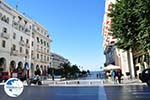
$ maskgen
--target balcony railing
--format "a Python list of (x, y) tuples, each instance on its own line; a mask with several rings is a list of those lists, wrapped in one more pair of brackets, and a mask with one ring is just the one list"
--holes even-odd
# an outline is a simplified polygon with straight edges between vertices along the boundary
[(13, 26), (14, 28), (27, 34), (28, 35), (30, 35), (30, 29), (26, 26), (24, 26), (17, 22), (13, 21)]
[(25, 56), (27, 55), (23, 52), (19, 53), (20, 56)]
[(47, 61), (43, 59), (41, 59), (40, 60), (42, 63), (46, 63)]
[(37, 51), (40, 52), (41, 52), (41, 49), (37, 48)]
[(18, 54), (18, 50), (11, 50), (11, 54), (17, 56)]
[(18, 43), (23, 46), (25, 45), (25, 42), (22, 40)]
[(2, 33), (1, 36), (2, 37), (6, 39), (9, 39), (9, 34), (7, 33)]
[(26, 47), (30, 48), (30, 44), (28, 43), (27, 42)]

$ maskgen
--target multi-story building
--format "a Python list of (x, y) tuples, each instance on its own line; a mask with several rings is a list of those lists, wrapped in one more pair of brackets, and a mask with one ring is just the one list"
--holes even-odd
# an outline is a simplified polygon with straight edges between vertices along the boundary
[(115, 44), (117, 40), (118, 39), (116, 39), (112, 36), (112, 32), (110, 31), (111, 25), (111, 18), (107, 15), (109, 14), (111, 9), (112, 9), (112, 4), (113, 4), (117, 1), (115, 0), (105, 0), (105, 11), (103, 23), (102, 34), (103, 32), (104, 40), (103, 45), (104, 49), (104, 53), (106, 57), (105, 67), (106, 66), (110, 64), (117, 65), (115, 66), (120, 66), (121, 69), (124, 76), (125, 76), (130, 73), (130, 74), (133, 78), (135, 76), (133, 63), (132, 56), (130, 55), (132, 55), (129, 51), (129, 53), (125, 51), (121, 50), (117, 48), (116, 48)]
[(69, 60), (63, 57), (62, 56), (55, 53), (51, 53), (51, 66), (49, 67), (53, 68), (58, 69), (62, 68), (62, 64), (66, 63), (70, 63)]
[(24, 74), (28, 76), (33, 74), (36, 69), (36, 68), (40, 68), (42, 72), (42, 70), (47, 69), (48, 66), (49, 68), (50, 58), (50, 46), (51, 40), (49, 37), (48, 32), (46, 29), (36, 22), (28, 18), (14, 9), (4, 2), (0, 1), (0, 47), (0, 68), (1, 70), (9, 72), (12, 77), (17, 77), (12, 73), (24, 72)]
[(136, 74), (139, 75), (139, 73), (141, 73), (144, 69), (149, 68), (150, 68), (150, 57), (148, 53), (146, 52), (134, 52), (133, 55), (133, 62), (134, 60)]

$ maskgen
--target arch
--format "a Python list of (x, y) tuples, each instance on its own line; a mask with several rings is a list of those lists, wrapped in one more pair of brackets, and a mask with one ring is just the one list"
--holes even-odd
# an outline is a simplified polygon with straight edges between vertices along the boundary
[(36, 70), (39, 69), (39, 65), (37, 64), (36, 66)]
[(1, 59), (0, 57), (0, 71), (2, 71), (6, 70), (6, 59), (2, 57)]
[(40, 69), (43, 70), (43, 66), (41, 64)]
[(10, 77), (13, 77), (13, 74), (11, 73), (15, 72), (16, 64), (16, 63), (13, 59), (10, 63), (9, 69), (10, 71)]
[(23, 66), (23, 64), (20, 60), (20, 62), (18, 62), (17, 70), (18, 72), (22, 72)]
[(46, 65), (45, 64), (44, 69), (47, 69)]

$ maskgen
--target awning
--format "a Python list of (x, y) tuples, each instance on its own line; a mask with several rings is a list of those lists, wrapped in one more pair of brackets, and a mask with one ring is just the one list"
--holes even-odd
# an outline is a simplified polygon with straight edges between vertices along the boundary
[(104, 66), (104, 70), (111, 70), (120, 69), (120, 66), (118, 66), (110, 64), (111, 65), (109, 65), (105, 67)]

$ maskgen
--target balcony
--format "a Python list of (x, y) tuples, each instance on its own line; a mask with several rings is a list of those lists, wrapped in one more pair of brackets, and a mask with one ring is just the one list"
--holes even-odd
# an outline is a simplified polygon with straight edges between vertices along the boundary
[(7, 33), (2, 33), (1, 36), (2, 37), (6, 39), (9, 39), (9, 34)]
[(23, 46), (25, 45), (25, 42), (22, 40), (18, 43)]
[(11, 50), (11, 55), (17, 56), (18, 54), (18, 50)]
[(46, 63), (47, 61), (43, 59), (41, 59), (40, 60), (42, 63)]
[(34, 56), (30, 57), (33, 59), (31, 60), (35, 60), (35, 57)]
[(41, 49), (37, 48), (37, 51), (40, 52), (41, 52)]
[(22, 52), (18, 54), (21, 56), (25, 56), (26, 54)]
[(24, 32), (28, 35), (30, 35), (30, 29), (26, 28), (25, 27)]
[(28, 44), (30, 43), (26, 44), (26, 47), (30, 48), (30, 44)]
[(15, 29), (19, 30), (19, 24), (17, 22), (13, 21), (13, 25), (12, 25)]

